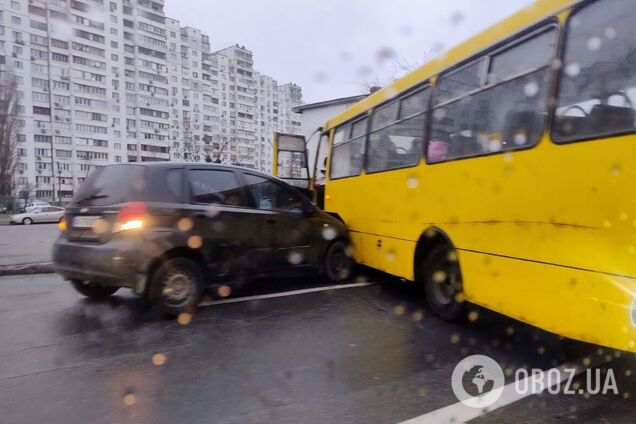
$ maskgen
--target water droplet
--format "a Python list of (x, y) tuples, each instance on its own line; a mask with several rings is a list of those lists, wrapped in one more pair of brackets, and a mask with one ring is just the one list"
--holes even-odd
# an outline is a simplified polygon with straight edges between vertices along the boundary
[(136, 397), (134, 394), (130, 393), (129, 393), (123, 396), (122, 400), (125, 406), (131, 406), (135, 404), (136, 402)]
[(602, 40), (599, 36), (594, 36), (589, 39), (588, 38), (587, 45), (588, 49), (592, 51), (597, 51), (602, 45)]
[(615, 164), (611, 169), (611, 173), (613, 176), (617, 176), (620, 175), (621, 171), (621, 166), (617, 164)]
[(164, 365), (166, 361), (166, 357), (165, 355), (161, 353), (157, 353), (152, 356), (152, 363), (156, 366), (160, 366)]
[(562, 66), (562, 61), (559, 59), (553, 59), (551, 63), (551, 68), (554, 70), (559, 70)]
[(443, 108), (437, 108), (439, 109), (435, 109), (433, 113), (433, 118), (439, 120), (440, 120), (446, 117), (446, 110)]
[(568, 64), (565, 69), (565, 73), (569, 76), (571, 77), (575, 77), (579, 75), (581, 70), (580, 66), (578, 63), (574, 62), (569, 64)]
[(303, 260), (303, 256), (302, 254), (298, 252), (293, 251), (289, 253), (287, 258), (289, 263), (293, 265), (297, 265), (301, 263)]
[(361, 78), (367, 77), (373, 73), (373, 69), (369, 66), (366, 65), (359, 67), (357, 71), (359, 77), (363, 77)]
[(610, 40), (615, 38), (617, 34), (615, 29), (611, 27), (609, 27), (605, 29), (604, 34), (607, 39), (611, 39)]
[(407, 178), (406, 184), (409, 189), (413, 189), (417, 188), (419, 184), (419, 179), (416, 177), (418, 176), (411, 176)]
[(206, 208), (205, 213), (207, 217), (214, 217), (220, 213), (221, 212), (221, 208), (219, 204), (213, 203)]
[(468, 317), (469, 321), (471, 321), (473, 322), (477, 320), (479, 316), (479, 313), (475, 311), (471, 311), (470, 313), (469, 311)]
[(458, 10), (458, 11), (453, 12), (451, 16), (450, 17), (450, 24), (454, 26), (458, 25), (463, 21), (464, 17), (464, 16), (463, 12)]
[(458, 344), (461, 339), (459, 335), (455, 334), (453, 334), (450, 338), (451, 343), (454, 344)]
[(177, 226), (178, 229), (183, 232), (187, 232), (193, 228), (193, 221), (189, 218), (183, 218), (178, 221)]
[(606, 220), (604, 221), (603, 222), (603, 227), (608, 228), (608, 229), (612, 227), (612, 225), (611, 221), (607, 220)]
[(456, 262), (458, 259), (458, 258), (457, 254), (455, 250), (452, 250), (448, 253), (447, 257), (448, 261), (452, 262)]
[(224, 225), (222, 222), (218, 221), (212, 225), (212, 229), (216, 232), (220, 232), (224, 230)]
[(537, 95), (539, 91), (539, 86), (537, 82), (535, 81), (530, 81), (524, 85), (524, 92), (527, 97), (533, 97)]
[(508, 152), (502, 155), (502, 158), (505, 163), (510, 163), (512, 162), (514, 157), (512, 153)]
[(394, 309), (394, 314), (397, 316), (403, 316), (405, 313), (405, 307), (402, 305), (397, 305)]
[(347, 245), (345, 249), (345, 255), (348, 257), (353, 258), (355, 254), (355, 250), (353, 246), (351, 245)]
[(386, 253), (386, 259), (388, 262), (392, 262), (394, 261), (396, 257), (396, 253), (393, 251), (391, 250)]
[(513, 335), (515, 331), (513, 327), (507, 327), (506, 329), (506, 333), (508, 336), (512, 336)]
[(396, 56), (396, 53), (394, 49), (390, 47), (382, 47), (377, 51), (376, 56), (377, 60), (380, 62), (392, 59)]
[(326, 73), (324, 72), (316, 72), (313, 76), (313, 80), (317, 83), (325, 83), (328, 81), (328, 77)]
[(180, 314), (179, 314), (177, 318), (177, 322), (181, 325), (187, 325), (191, 322), (192, 318), (192, 314), (188, 312), (184, 312)]
[(630, 377), (632, 375), (632, 371), (630, 369), (626, 369), (628, 370), (625, 370), (625, 376)]
[(441, 283), (445, 281), (446, 279), (446, 274), (444, 271), (440, 270), (434, 272), (432, 277), (434, 282), (439, 283)]
[(423, 313), (419, 311), (417, 311), (412, 314), (412, 319), (417, 322), (421, 321), (423, 318)]
[(187, 243), (188, 247), (192, 249), (197, 249), (201, 247), (203, 243), (203, 241), (201, 237), (197, 235), (193, 235), (188, 238)]
[(230, 286), (226, 285), (222, 285), (218, 287), (217, 292), (218, 296), (222, 298), (226, 298), (230, 296), (231, 292), (232, 291)]
[(628, 249), (628, 253), (631, 255), (635, 255), (636, 253), (636, 247), (634, 246), (629, 246)]
[(322, 237), (326, 240), (332, 240), (336, 238), (337, 236), (337, 231), (333, 227), (327, 226), (328, 227), (323, 227), (321, 233)]
[(501, 151), (502, 147), (503, 146), (501, 141), (499, 140), (490, 140), (488, 144), (488, 148), (489, 152), (497, 152)]
[(429, 363), (433, 362), (434, 360), (434, 355), (432, 354), (426, 354), (425, 357), (425, 361)]
[(542, 346), (537, 349), (537, 353), (540, 353), (538, 354), (543, 355), (545, 352), (545, 347)]
[(109, 228), (108, 221), (104, 220), (106, 219), (98, 218), (94, 223), (92, 227), (93, 231), (97, 234), (103, 234), (107, 232)]
[(360, 275), (355, 278), (355, 282), (359, 284), (362, 284), (367, 282), (368, 281), (366, 276), (364, 276)]
[(619, 220), (625, 222), (623, 221), (627, 221), (628, 217), (628, 214), (624, 212), (622, 212), (619, 216)]

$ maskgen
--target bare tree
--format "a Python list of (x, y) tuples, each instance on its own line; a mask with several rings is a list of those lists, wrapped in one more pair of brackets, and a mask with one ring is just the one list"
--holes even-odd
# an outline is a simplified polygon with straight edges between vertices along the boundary
[(204, 148), (204, 152), (206, 153), (205, 162), (222, 163), (223, 154), (225, 150), (229, 143), (229, 138), (216, 134), (212, 136), (207, 134), (203, 136)]
[(389, 84), (420, 67), (425, 62), (433, 58), (435, 54), (433, 50), (429, 51), (421, 62), (411, 62), (403, 58), (394, 58), (389, 64), (388, 75), (384, 77), (374, 76), (367, 80), (361, 81), (359, 84), (361, 91), (365, 94), (372, 93), (378, 89), (383, 87)]
[(28, 201), (31, 197), (31, 193), (33, 193), (37, 188), (37, 184), (32, 182), (31, 182), (21, 186), (18, 192), (18, 198), (23, 201), (21, 202), (23, 207), (27, 207)]
[(14, 185), (15, 173), (17, 165), (17, 155), (18, 121), (19, 114), (18, 109), (17, 84), (14, 76), (9, 74), (6, 79), (0, 82), (0, 196), (11, 196), (13, 191)]

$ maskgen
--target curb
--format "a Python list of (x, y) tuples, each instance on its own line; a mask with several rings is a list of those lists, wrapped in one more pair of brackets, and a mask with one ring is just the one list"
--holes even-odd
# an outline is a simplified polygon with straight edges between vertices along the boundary
[(37, 274), (44, 274), (55, 273), (55, 269), (52, 262), (40, 262), (38, 263), (33, 263), (16, 265), (0, 266), (0, 276), (30, 275)]

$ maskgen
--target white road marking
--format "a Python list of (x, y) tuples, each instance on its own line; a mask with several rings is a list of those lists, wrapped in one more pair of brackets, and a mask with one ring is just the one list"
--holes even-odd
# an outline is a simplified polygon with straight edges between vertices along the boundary
[(209, 301), (204, 301), (199, 304), (199, 306), (212, 306), (222, 304), (235, 303), (256, 300), (292, 296), (316, 292), (363, 287), (378, 284), (371, 282), (367, 282), (363, 283), (357, 283), (337, 285), (325, 286), (311, 288), (284, 292), (273, 293), (267, 294), (225, 299)]
[[(530, 374), (528, 377), (518, 383), (513, 383), (504, 386), (504, 390), (502, 396), (492, 405), (485, 409), (473, 408), (459, 402), (402, 422), (399, 424), (418, 424), (433, 423), (437, 424), (452, 423), (465, 423), (495, 410), (511, 404), (525, 398), (540, 393), (529, 389), (526, 394), (518, 392), (515, 387), (518, 384), (523, 387), (524, 382), (528, 384), (528, 387), (532, 387), (532, 379), (536, 378), (543, 379), (542, 381), (548, 381), (547, 375), (550, 371), (549, 369), (535, 375)], [(555, 368), (559, 371), (559, 378), (549, 380), (553, 384), (548, 387), (553, 387), (559, 385), (568, 379), (573, 374), (562, 371), (567, 368), (575, 370), (573, 376), (579, 375), (588, 368), (572, 363), (565, 363)], [(593, 360), (591, 367), (596, 366)], [(544, 391), (548, 389), (547, 384)]]

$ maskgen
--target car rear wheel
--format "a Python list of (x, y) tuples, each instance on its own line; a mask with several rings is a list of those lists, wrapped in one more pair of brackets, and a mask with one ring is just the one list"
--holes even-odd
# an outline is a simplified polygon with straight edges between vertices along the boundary
[(187, 258), (173, 258), (166, 261), (159, 267), (151, 278), (148, 296), (150, 306), (156, 311), (166, 315), (175, 316), (181, 313), (191, 310), (196, 307), (202, 297), (203, 287), (201, 270), (197, 263)]
[(27, 217), (22, 220), (22, 224), (26, 225), (30, 225), (34, 222), (33, 221), (32, 219)]
[(444, 244), (433, 247), (423, 265), (422, 272), (424, 289), (427, 303), (430, 309), (434, 314), (447, 321), (457, 321), (462, 320), (465, 316), (465, 303), (461, 296), (462, 290), (462, 282), (460, 269), (456, 251), (450, 246)]
[(102, 286), (88, 281), (77, 280), (73, 279), (71, 283), (75, 290), (86, 297), (93, 300), (102, 300), (107, 298), (114, 294), (119, 288), (117, 287)]
[(337, 240), (329, 246), (326, 253), (325, 253), (323, 265), (323, 273), (330, 281), (337, 282), (341, 282), (352, 276), (353, 260), (349, 251), (349, 244), (341, 240)]

